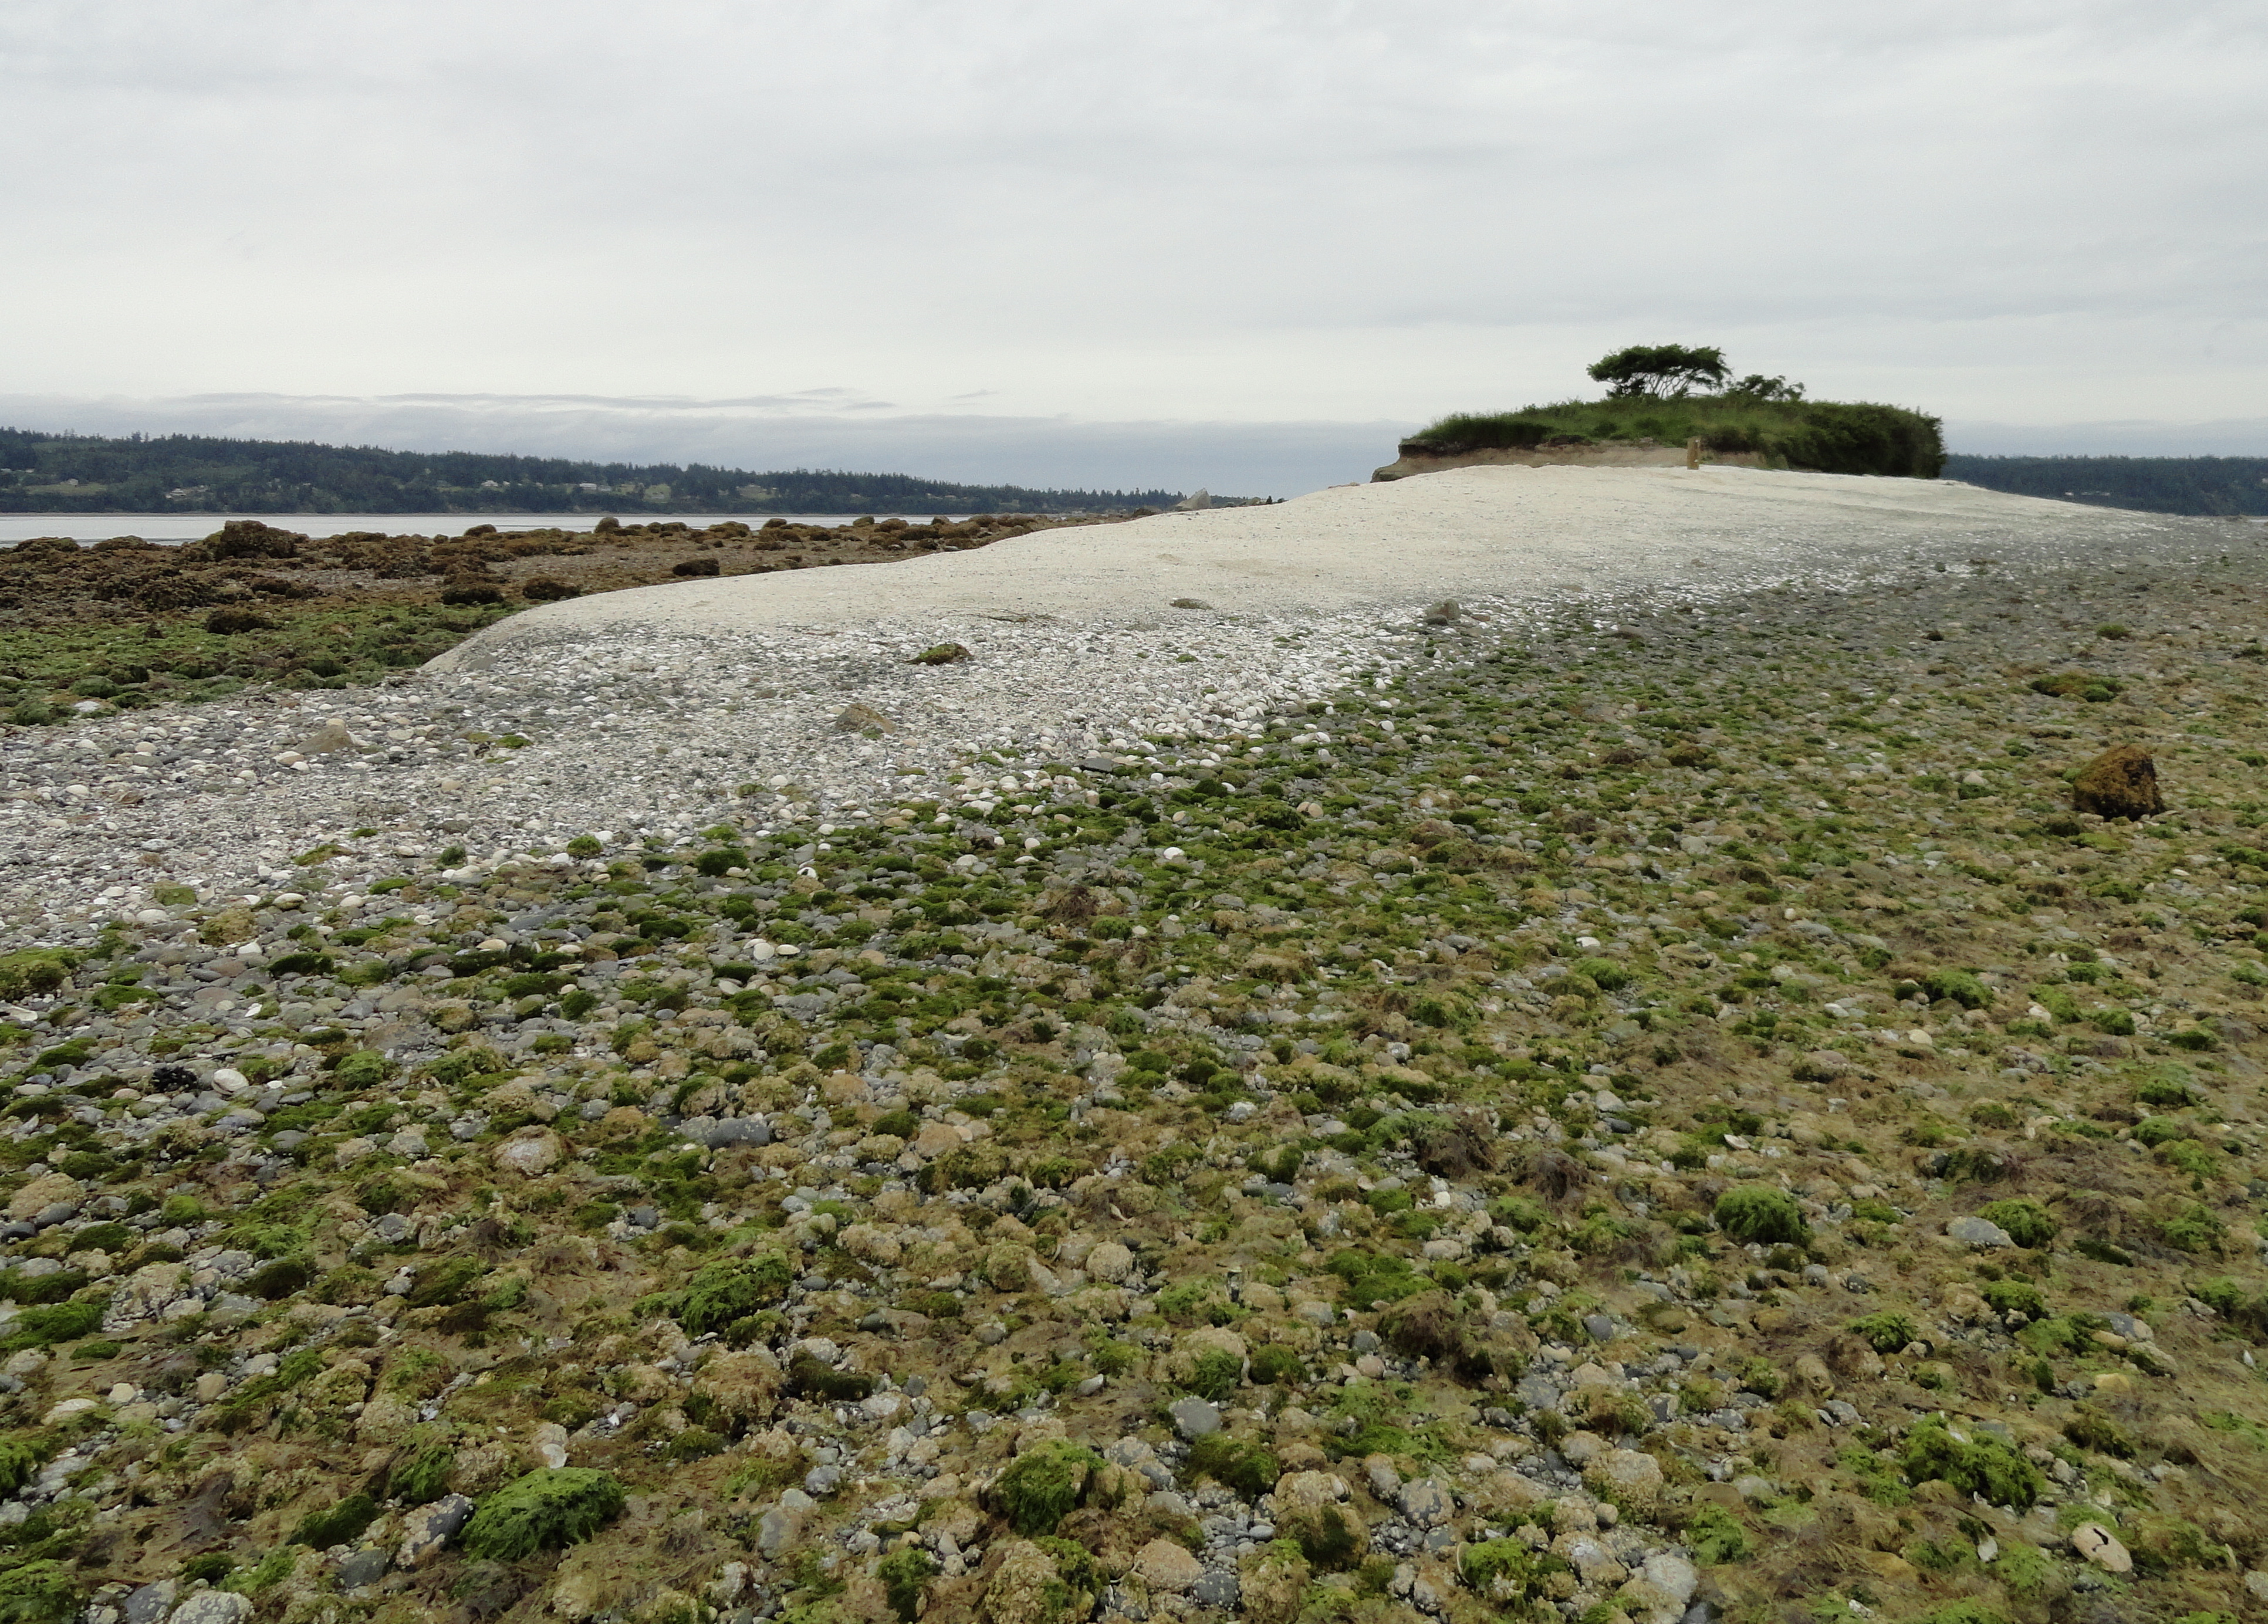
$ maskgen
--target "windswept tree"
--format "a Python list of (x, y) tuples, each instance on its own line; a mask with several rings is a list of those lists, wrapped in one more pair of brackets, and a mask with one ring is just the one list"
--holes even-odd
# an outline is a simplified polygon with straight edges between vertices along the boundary
[(1715, 347), (1690, 348), (1679, 345), (1631, 346), (1607, 356), (1587, 370), (1590, 378), (1607, 384), (1609, 396), (1682, 397), (1699, 387), (1721, 387), (1731, 375), (1720, 349)]
[(1750, 374), (1727, 386), (1724, 393), (1760, 400), (1776, 400), (1796, 401), (1804, 399), (1807, 386), (1800, 383), (1790, 383), (1784, 375), (1769, 377), (1760, 374)]

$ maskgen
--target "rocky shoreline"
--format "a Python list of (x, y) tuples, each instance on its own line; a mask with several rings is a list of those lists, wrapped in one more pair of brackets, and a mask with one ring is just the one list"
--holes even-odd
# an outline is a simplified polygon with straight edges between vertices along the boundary
[[(138, 1624), (366, 1619), (850, 1620), (1712, 1620), (1809, 1610), (1942, 1624), (2244, 1613), (2268, 1591), (2268, 1546), (2243, 1509), (2268, 1485), (2263, 1122), (2264, 562), (2200, 527), (2146, 554), (1881, 570), (1867, 583), (1540, 606), (1471, 601), (1297, 621), (1189, 608), (1132, 627), (924, 619), (845, 641), (792, 631), (620, 646), (508, 641), (481, 665), (360, 690), (147, 711), (10, 738), (8, 1025), (0, 1594), (23, 1617)], [(2074, 811), (2069, 777), (2114, 745), (2149, 753), (2169, 810), (2138, 826)]]

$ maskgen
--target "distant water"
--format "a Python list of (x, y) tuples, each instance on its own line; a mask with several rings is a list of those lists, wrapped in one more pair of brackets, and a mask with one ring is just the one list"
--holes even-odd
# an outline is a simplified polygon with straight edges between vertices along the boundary
[[(0, 545), (11, 545), (33, 537), (66, 536), (85, 543), (128, 534), (160, 544), (181, 544), (203, 539), (230, 519), (254, 519), (319, 538), (359, 530), (394, 534), (459, 535), (472, 525), (491, 522), (502, 532), (556, 527), (587, 532), (598, 520), (597, 514), (509, 515), (433, 514), (0, 514)], [(850, 523), (850, 516), (660, 513), (623, 516), (625, 524), (681, 521), (698, 529), (732, 518), (757, 528), (774, 516), (793, 523), (841, 526)], [(876, 518), (902, 518), (925, 524), (933, 515), (876, 513)], [(945, 514), (955, 523), (969, 515)]]

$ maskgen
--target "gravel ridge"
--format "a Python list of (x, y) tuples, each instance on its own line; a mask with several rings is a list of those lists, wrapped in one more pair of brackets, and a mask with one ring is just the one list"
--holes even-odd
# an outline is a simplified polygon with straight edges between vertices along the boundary
[[(8, 729), (0, 756), (0, 908), (10, 940), (51, 941), (87, 933), (100, 913), (144, 905), (159, 883), (249, 893), (293, 879), (291, 858), (311, 846), (375, 829), (369, 861), (462, 843), (472, 864), (557, 849), (577, 834), (678, 836), (729, 816), (744, 825), (860, 819), (897, 802), (939, 796), (954, 772), (1213, 765), (1274, 709), (1327, 703), (1333, 692), (1419, 658), (1440, 637), (1683, 605), (1696, 614), (1779, 584), (1845, 593), (1987, 554), (2011, 570), (2225, 540), (2223, 525), (2095, 510), (1925, 481), (1730, 471), (1490, 468), (1325, 490), (1289, 503), (1041, 533), (962, 555), (631, 590), (549, 605), (491, 628), (419, 671), (339, 696), (252, 693), (225, 703), (91, 716), (66, 730)], [(912, 657), (948, 643), (968, 650), (966, 661), (926, 666)]]

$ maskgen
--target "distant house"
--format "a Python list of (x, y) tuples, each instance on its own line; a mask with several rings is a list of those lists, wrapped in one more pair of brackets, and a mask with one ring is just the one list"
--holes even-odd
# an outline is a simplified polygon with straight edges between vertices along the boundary
[(481, 482), (480, 489), (502, 489), (505, 488), (502, 482), (493, 480), (485, 480)]

